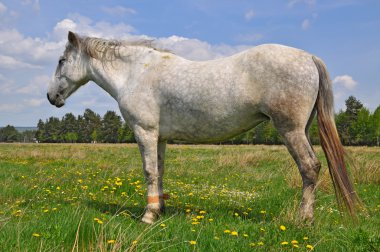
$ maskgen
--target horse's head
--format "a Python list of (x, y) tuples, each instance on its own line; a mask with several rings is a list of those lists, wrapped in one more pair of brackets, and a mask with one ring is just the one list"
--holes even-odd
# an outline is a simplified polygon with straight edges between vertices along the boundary
[(89, 81), (88, 74), (88, 57), (81, 49), (81, 38), (74, 33), (69, 31), (68, 36), (68, 43), (66, 44), (66, 48), (63, 54), (59, 59), (58, 65), (56, 69), (55, 73), (51, 80), (49, 84), (47, 95), (49, 102), (57, 107), (61, 107), (65, 104), (65, 99), (67, 98), (81, 86)]

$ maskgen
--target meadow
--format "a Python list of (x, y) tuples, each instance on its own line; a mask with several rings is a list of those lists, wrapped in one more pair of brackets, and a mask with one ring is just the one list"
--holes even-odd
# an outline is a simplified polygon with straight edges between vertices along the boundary
[(297, 211), (301, 194), (301, 179), (296, 166), (284, 146), (216, 146), (168, 145), (164, 181), (165, 191), (172, 196), (166, 203), (166, 213), (153, 225), (144, 224), (139, 221), (144, 211), (146, 189), (137, 145), (73, 144), (0, 144), (0, 251), (380, 251), (380, 147), (348, 147), (347, 151), (356, 163), (351, 172), (356, 188), (365, 206), (358, 214), (358, 221), (354, 222), (341, 215), (338, 209), (323, 153), (320, 147), (316, 148), (322, 167), (318, 188), (314, 225), (306, 225), (298, 220)]

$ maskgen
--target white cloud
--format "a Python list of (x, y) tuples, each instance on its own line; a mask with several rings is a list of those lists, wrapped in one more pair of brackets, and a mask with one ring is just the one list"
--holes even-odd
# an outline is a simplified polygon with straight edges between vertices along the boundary
[(76, 14), (75, 14), (68, 18), (63, 20), (57, 23), (53, 30), (54, 36), (59, 39), (66, 39), (68, 31), (78, 32), (83, 35), (90, 36), (108, 38), (125, 38), (131, 35), (129, 34), (136, 30), (132, 26), (124, 23), (112, 24), (111, 23), (102, 21), (98, 22), (94, 22), (90, 19), (86, 17)]
[(178, 55), (186, 58), (192, 60), (208, 60), (228, 56), (241, 51), (249, 47), (247, 46), (231, 46), (220, 44), (222, 45), (212, 45), (206, 42), (197, 39), (193, 39), (176, 36), (169, 36), (171, 37), (157, 39), (154, 43), (159, 47), (168, 49), (172, 51)]
[(298, 4), (305, 4), (309, 6), (315, 5), (316, 4), (316, 0), (289, 0), (288, 3), (288, 7), (292, 8), (294, 6)]
[(32, 98), (33, 99), (24, 100), (24, 104), (27, 106), (34, 107), (38, 107), (45, 103), (47, 103), (47, 99), (45, 98), (38, 99)]
[(114, 6), (112, 7), (102, 7), (101, 9), (106, 13), (110, 15), (133, 15), (137, 14), (137, 11), (135, 9), (123, 7), (124, 6)]
[(305, 21), (304, 19), (301, 25), (301, 27), (303, 30), (307, 30), (310, 26), (311, 24), (309, 19), (305, 19)]
[(46, 93), (47, 86), (50, 80), (50, 77), (47, 75), (38, 75), (36, 76), (30, 80), (29, 84), (20, 88), (16, 90), (16, 92), (21, 94), (38, 95), (42, 95)]
[(38, 11), (36, 12), (40, 11), (40, 5), (39, 0), (22, 0), (21, 2), (22, 4), (27, 6), (31, 5), (34, 11)]
[(333, 81), (333, 84), (342, 86), (347, 89), (349, 90), (353, 90), (356, 86), (358, 84), (351, 76), (347, 75), (344, 75), (340, 76), (336, 76)]
[(20, 61), (10, 56), (2, 55), (0, 53), (0, 68), (10, 69), (27, 68), (36, 69), (40, 69), (43, 67), (36, 65), (35, 65)]
[(0, 112), (9, 112), (7, 113), (17, 112), (21, 110), (22, 109), (22, 105), (20, 104), (11, 104), (7, 103), (9, 104), (0, 104)]
[(240, 34), (236, 36), (235, 40), (239, 42), (248, 43), (253, 43), (258, 41), (263, 38), (263, 35), (258, 33), (249, 33), (247, 34)]
[(0, 3), (0, 15), (6, 13), (7, 9), (7, 8), (1, 1)]
[(253, 10), (250, 10), (246, 12), (244, 16), (245, 20), (248, 21), (249, 21), (253, 18), (254, 18), (256, 14), (255, 13)]

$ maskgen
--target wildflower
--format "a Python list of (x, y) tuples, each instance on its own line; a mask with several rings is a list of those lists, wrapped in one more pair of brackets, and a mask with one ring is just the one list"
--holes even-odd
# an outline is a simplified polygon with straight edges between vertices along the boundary
[(303, 240), (308, 240), (309, 239), (306, 235), (305, 237), (304, 235)]
[(198, 219), (203, 219), (205, 217), (201, 215), (200, 215), (195, 217)]
[(232, 231), (231, 234), (233, 236), (238, 236), (238, 232), (236, 231)]
[(243, 237), (248, 238), (249, 237), (248, 234), (243, 234)]
[(78, 179), (78, 181), (77, 179), (78, 183), (83, 183), (83, 179)]
[(287, 228), (283, 225), (281, 225), (280, 228), (281, 231), (285, 231), (286, 229)]
[(58, 185), (56, 188), (56, 190), (60, 190), (61, 189)]
[(306, 248), (311, 251), (312, 250), (314, 250), (314, 247), (312, 245), (308, 244), (307, 243)]
[(286, 241), (284, 241), (280, 243), (282, 244), (280, 245), (286, 245), (290, 244)]
[(191, 209), (186, 209), (185, 213), (186, 212), (187, 213), (191, 212)]
[(99, 224), (103, 224), (103, 221), (97, 218), (94, 218), (94, 222), (95, 221)]
[(107, 240), (107, 244), (114, 244), (116, 241), (117, 240)]
[(257, 245), (262, 246), (264, 245), (264, 242), (258, 242)]
[(193, 196), (193, 193), (189, 193), (188, 196)]
[(299, 248), (299, 245), (297, 244), (293, 244), (293, 247), (298, 248)]
[(265, 229), (264, 228), (260, 228), (260, 231), (265, 232)]
[(227, 229), (225, 230), (224, 231), (225, 234), (231, 233), (231, 231)]
[(167, 226), (163, 223), (159, 225), (161, 226), (160, 227), (164, 228), (165, 227)]
[(37, 233), (33, 233), (32, 236), (35, 237), (40, 237), (41, 235)]
[(297, 240), (293, 240), (292, 239), (291, 244), (298, 244), (298, 241)]
[(122, 181), (117, 181), (116, 180), (115, 185), (120, 186), (122, 185)]
[(214, 236), (215, 241), (216, 240), (220, 240), (221, 239), (217, 236)]
[(265, 214), (267, 212), (265, 210), (261, 210), (260, 212), (261, 214)]
[(196, 241), (192, 240), (188, 242), (192, 245), (196, 245), (198, 243)]
[(44, 209), (43, 212), (46, 213), (50, 211), (48, 209)]
[(55, 207), (51, 209), (54, 211), (56, 211), (59, 210)]
[(122, 192), (121, 195), (122, 196), (126, 196), (126, 192)]
[(206, 211), (202, 210), (198, 213), (201, 214), (206, 214)]
[(87, 190), (88, 188), (88, 186), (86, 184), (85, 186), (81, 186), (81, 187), (83, 190)]
[(197, 221), (194, 221), (190, 224), (195, 225), (197, 225), (201, 223)]
[(132, 243), (132, 245), (136, 245), (137, 244), (137, 240), (134, 240)]
[(252, 247), (253, 247), (257, 244), (253, 243), (248, 244)]
[(215, 220), (211, 218), (208, 219), (209, 222), (213, 222)]

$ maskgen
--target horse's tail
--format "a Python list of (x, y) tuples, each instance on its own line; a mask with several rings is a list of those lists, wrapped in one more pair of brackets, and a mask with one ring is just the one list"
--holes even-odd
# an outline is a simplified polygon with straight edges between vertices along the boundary
[(319, 58), (312, 56), (313, 60), (319, 72), (319, 90), (316, 104), (319, 133), (321, 144), (327, 159), (329, 170), (339, 207), (342, 209), (346, 209), (352, 217), (356, 217), (356, 205), (360, 204), (360, 200), (351, 182), (346, 168), (345, 159), (345, 152), (338, 135), (334, 119), (332, 84), (325, 65)]

